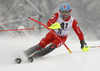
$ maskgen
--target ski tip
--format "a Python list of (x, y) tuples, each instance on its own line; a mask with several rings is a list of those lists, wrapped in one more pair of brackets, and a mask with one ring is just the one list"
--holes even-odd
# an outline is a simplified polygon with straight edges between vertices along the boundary
[(20, 58), (16, 58), (15, 61), (17, 64), (20, 64), (22, 60)]
[(29, 56), (28, 61), (32, 63), (33, 62), (33, 58), (31, 56), (30, 58)]

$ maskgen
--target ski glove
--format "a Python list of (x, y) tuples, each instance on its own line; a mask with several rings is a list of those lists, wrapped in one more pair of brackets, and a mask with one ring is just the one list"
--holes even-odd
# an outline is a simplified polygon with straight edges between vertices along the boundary
[(86, 41), (82, 40), (80, 43), (81, 43), (81, 47), (82, 51), (88, 51), (90, 47), (86, 45), (88, 44), (84, 42)]
[(60, 24), (56, 22), (56, 23), (53, 24), (49, 27), (47, 28), (54, 29), (60, 29), (61, 28)]

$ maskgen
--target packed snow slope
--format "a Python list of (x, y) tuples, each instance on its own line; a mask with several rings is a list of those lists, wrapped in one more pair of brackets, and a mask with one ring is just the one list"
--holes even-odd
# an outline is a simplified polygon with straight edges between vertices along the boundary
[[(59, 48), (58, 48), (52, 52), (45, 56), (41, 58), (37, 59), (35, 59), (33, 63), (27, 63), (27, 59), (26, 61), (24, 58), (22, 64), (16, 64), (14, 61), (15, 58), (17, 57), (21, 57), (23, 58), (24, 56), (22, 52), (20, 51), (25, 50), (32, 46), (36, 44), (40, 41), (41, 37), (37, 37), (37, 35), (34, 39), (34, 37), (29, 37), (25, 38), (27, 37), (20, 38), (22, 37), (16, 38), (17, 37), (13, 38), (9, 38), (1, 37), (0, 40), (0, 71), (100, 71), (100, 48), (89, 48), (91, 49), (87, 52), (82, 52), (80, 48), (80, 45), (78, 40), (72, 40), (65, 42), (68, 46), (71, 49), (72, 53), (69, 53), (65, 47), (63, 46)], [(100, 41), (87, 41), (88, 45), (91, 46), (96, 45), (100, 45)]]

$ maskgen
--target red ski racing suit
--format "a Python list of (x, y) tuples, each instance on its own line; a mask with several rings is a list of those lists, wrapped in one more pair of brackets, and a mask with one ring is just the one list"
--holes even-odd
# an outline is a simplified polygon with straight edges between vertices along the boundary
[(48, 44), (52, 43), (56, 45), (56, 48), (62, 45), (61, 40), (60, 42), (54, 34), (53, 35), (51, 31), (53, 31), (65, 42), (67, 38), (69, 32), (72, 27), (73, 29), (77, 35), (80, 41), (84, 40), (84, 38), (83, 34), (80, 29), (76, 20), (70, 15), (67, 19), (63, 20), (60, 15), (60, 12), (58, 12), (54, 14), (51, 19), (50, 18), (48, 22), (47, 23), (48, 28), (49, 27), (56, 22), (60, 24), (61, 26), (61, 28), (60, 29), (56, 29), (52, 30), (48, 33), (47, 33), (45, 38), (42, 39), (39, 43), (39, 45), (43, 48), (47, 46)]

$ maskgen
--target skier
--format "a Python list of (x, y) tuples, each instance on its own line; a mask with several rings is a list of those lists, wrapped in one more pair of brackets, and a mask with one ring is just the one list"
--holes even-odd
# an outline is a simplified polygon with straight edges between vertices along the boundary
[(71, 9), (69, 4), (65, 3), (63, 5), (62, 3), (59, 10), (60, 11), (56, 13), (51, 17), (53, 18), (49, 19), (48, 23), (47, 21), (47, 25), (49, 28), (52, 24), (59, 23), (61, 27), (60, 29), (53, 29), (48, 33), (47, 33), (45, 38), (44, 38), (36, 45), (26, 50), (25, 53), (28, 57), (30, 59), (31, 59), (43, 56), (47, 54), (48, 53), (49, 53), (55, 49), (61, 46), (62, 44), (62, 42), (58, 40), (56, 36), (53, 34), (52, 35), (52, 31), (56, 33), (60, 38), (61, 39), (65, 42), (67, 38), (69, 32), (72, 27), (73, 29), (77, 35), (80, 41), (82, 51), (87, 51), (89, 50), (89, 46), (88, 48), (87, 45), (85, 42), (83, 34), (80, 29), (77, 22), (70, 14), (72, 9)]

